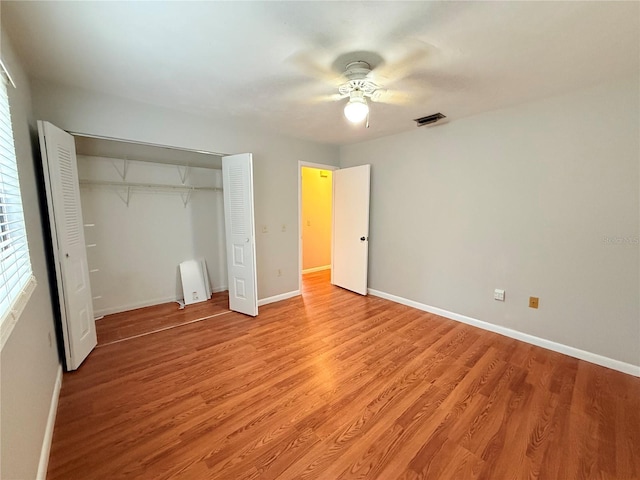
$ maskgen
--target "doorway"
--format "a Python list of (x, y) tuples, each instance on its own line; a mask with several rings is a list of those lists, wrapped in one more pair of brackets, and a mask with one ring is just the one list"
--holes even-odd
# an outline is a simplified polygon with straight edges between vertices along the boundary
[(332, 232), (333, 172), (337, 167), (328, 165), (299, 162), (299, 217), (300, 250), (299, 254), (300, 284), (301, 289), (303, 275), (316, 274), (329, 282), (332, 258)]

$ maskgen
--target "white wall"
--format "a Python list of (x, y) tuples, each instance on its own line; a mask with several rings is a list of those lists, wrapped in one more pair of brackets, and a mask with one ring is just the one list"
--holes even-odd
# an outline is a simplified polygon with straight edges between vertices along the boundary
[[(34, 160), (31, 139), (35, 124), (31, 111), (31, 100), (28, 80), (18, 60), (14, 55), (10, 42), (3, 28), (1, 43), (1, 54), (17, 85), (16, 89), (9, 87), (9, 97), (21, 190), (32, 268), (38, 284), (7, 342), (2, 349), (0, 359), (0, 478), (8, 480), (19, 479), (35, 479), (50, 406), (58, 369), (60, 364), (54, 335), (54, 319), (49, 288), (36, 179), (40, 174), (40, 159)], [(49, 343), (49, 335), (54, 342)]]
[[(89, 268), (95, 271), (90, 274), (96, 316), (172, 301), (183, 297), (177, 266), (184, 260), (205, 257), (212, 288), (216, 292), (227, 288), (227, 277), (224, 235), (224, 219), (222, 191), (194, 191), (185, 207), (186, 193), (157, 190), (135, 189), (131, 192), (127, 207), (125, 189), (83, 184), (80, 189), (84, 223), (92, 226), (85, 227), (86, 244), (95, 246), (87, 248)], [(128, 161), (126, 182), (182, 186), (178, 166), (150, 162)], [(81, 180), (121, 182), (122, 160), (78, 155), (79, 176)], [(189, 167), (184, 185), (222, 188), (221, 170)]]
[[(639, 250), (639, 107), (638, 77), (634, 77), (578, 92), (487, 113), (368, 142), (340, 148), (341, 167), (372, 163), (370, 254), (370, 287), (381, 291), (635, 365), (640, 365)], [(493, 301), (493, 288), (506, 289), (506, 303)], [(528, 309), (528, 296), (540, 296), (540, 309)]]
[[(35, 80), (32, 83), (34, 110), (38, 119), (47, 120), (66, 130), (200, 150), (227, 153), (251, 152), (254, 156), (254, 175), (258, 296), (262, 299), (298, 289), (298, 212), (297, 189), (298, 161), (337, 165), (339, 152), (336, 147), (299, 140), (255, 130), (235, 124), (229, 119), (213, 119), (90, 92)], [(268, 227), (268, 233), (261, 233), (263, 224)], [(286, 225), (286, 231), (282, 233), (282, 225)], [(282, 276), (278, 276), (278, 270), (282, 270)]]

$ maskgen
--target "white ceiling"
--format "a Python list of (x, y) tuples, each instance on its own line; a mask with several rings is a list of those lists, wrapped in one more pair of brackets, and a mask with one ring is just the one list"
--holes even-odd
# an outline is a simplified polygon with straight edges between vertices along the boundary
[[(640, 53), (640, 2), (629, 2), (154, 2), (1, 2), (3, 22), (29, 72), (36, 77), (104, 93), (218, 118), (235, 118), (276, 132), (326, 143), (345, 144), (417, 128), (412, 119), (437, 112), (445, 113), (450, 121), (481, 112), (552, 95), (626, 75), (638, 74)], [(303, 61), (316, 64), (319, 70), (329, 70), (339, 55), (360, 50), (377, 52), (389, 66), (399, 63), (417, 51), (429, 53), (411, 63), (408, 76), (388, 87), (411, 91), (416, 101), (404, 106), (372, 104), (370, 129), (349, 125), (342, 115), (343, 102), (314, 103), (309, 100), (336, 90), (301, 68)]]

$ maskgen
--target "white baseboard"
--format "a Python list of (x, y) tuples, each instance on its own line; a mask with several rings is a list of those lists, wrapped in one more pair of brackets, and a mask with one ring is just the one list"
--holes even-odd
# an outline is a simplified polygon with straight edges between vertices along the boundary
[[(122, 306), (110, 307), (94, 311), (94, 317), (101, 317), (112, 314), (119, 313), (141, 308), (158, 305), (164, 303), (177, 302), (178, 299), (174, 296), (170, 297), (167, 297), (152, 299), (125, 305)], [(220, 286), (212, 289), (211, 293), (217, 293), (228, 290), (228, 286)]]
[(640, 377), (640, 366), (631, 364), (562, 344), (515, 330), (435, 307), (384, 292), (372, 289), (368, 289), (369, 294), (411, 307), (470, 325), (550, 350), (628, 374)]
[(98, 310), (94, 310), (94, 316), (99, 317), (132, 310), (145, 307), (152, 306), (164, 303), (175, 302), (177, 300), (175, 296), (165, 297), (147, 300), (119, 306), (109, 307), (102, 309)]
[(331, 269), (331, 265), (325, 265), (323, 266), (315, 267), (307, 269), (303, 269), (302, 272), (302, 274), (304, 274), (316, 272), (320, 271), (327, 270)]
[(300, 290), (292, 291), (266, 298), (258, 300), (258, 306), (261, 306), (280, 301), (295, 297), (301, 294)]
[(53, 392), (44, 436), (41, 451), (36, 480), (45, 480), (47, 472), (50, 453), (57, 410), (62, 381), (62, 365), (59, 365)]

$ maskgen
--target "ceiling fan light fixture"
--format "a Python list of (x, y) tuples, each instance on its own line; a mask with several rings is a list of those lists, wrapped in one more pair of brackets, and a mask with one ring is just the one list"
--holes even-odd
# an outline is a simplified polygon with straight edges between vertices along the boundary
[(349, 101), (344, 108), (344, 115), (351, 123), (359, 123), (366, 119), (369, 112), (369, 108), (362, 91), (354, 90), (356, 91), (351, 92)]

